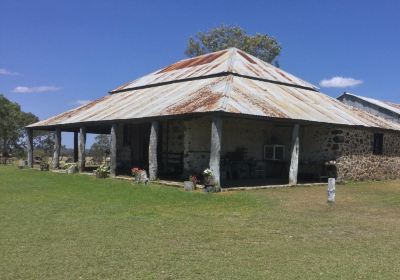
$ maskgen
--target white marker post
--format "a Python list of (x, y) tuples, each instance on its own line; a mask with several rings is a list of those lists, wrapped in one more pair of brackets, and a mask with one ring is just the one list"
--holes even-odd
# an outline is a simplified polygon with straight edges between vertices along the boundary
[(327, 192), (328, 196), (328, 203), (332, 203), (335, 202), (335, 178), (329, 178), (328, 181), (328, 188)]

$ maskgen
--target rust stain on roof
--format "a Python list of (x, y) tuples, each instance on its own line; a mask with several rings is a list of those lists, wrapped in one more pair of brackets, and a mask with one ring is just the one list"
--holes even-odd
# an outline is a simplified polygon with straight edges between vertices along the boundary
[(203, 89), (196, 93), (194, 99), (194, 95), (189, 96), (186, 100), (167, 109), (167, 112), (172, 115), (177, 114), (183, 114), (189, 111), (191, 112), (195, 112), (202, 108), (201, 112), (202, 111), (208, 111), (212, 109), (217, 107), (216, 105), (221, 98), (221, 96), (212, 92), (211, 90), (207, 89)]
[(111, 96), (105, 96), (86, 104), (81, 106), (50, 118), (42, 121), (40, 121), (35, 124), (42, 126), (54, 125), (54, 124), (59, 122), (60, 121), (65, 121), (72, 117), (93, 107), (99, 103), (109, 98)]
[(164, 83), (170, 83), (181, 82), (189, 78), (201, 78), (229, 72), (238, 73), (247, 76), (275, 81), (313, 89), (317, 89), (317, 87), (277, 68), (270, 64), (242, 51), (234, 48), (229, 49), (177, 62), (160, 70), (154, 72), (133, 81), (127, 83), (111, 91), (112, 94), (133, 89), (158, 85)]
[(213, 53), (194, 58), (181, 61), (171, 65), (163, 69), (156, 74), (163, 73), (171, 71), (200, 65), (207, 64), (215, 60), (219, 57), (226, 53), (228, 51), (219, 51), (221, 52)]
[[(37, 127), (60, 126), (76, 123), (139, 119), (153, 117), (214, 111), (285, 119), (302, 120), (314, 122), (382, 128), (400, 131), (400, 125), (351, 108), (336, 100), (315, 90), (313, 86), (290, 74), (285, 72), (250, 55), (246, 54), (255, 64), (250, 61), (235, 48), (179, 62), (171, 66), (168, 71), (154, 72), (125, 85), (124, 92), (115, 93), (43, 121), (34, 124), (27, 127)], [(215, 74), (223, 72), (227, 74), (227, 69), (232, 69), (233, 73), (241, 74), (241, 76), (231, 75), (201, 77), (205, 75)], [(175, 82), (176, 79), (183, 79), (188, 77), (198, 77), (197, 79)], [(155, 81), (159, 83), (169, 81), (165, 84), (156, 86), (143, 86), (150, 85)], [(268, 81), (245, 78), (250, 77), (265, 77)], [(271, 81), (286, 82), (286, 84), (268, 82)], [(288, 85), (287, 80), (293, 81)], [(293, 87), (297, 85), (302, 87)]]
[(260, 71), (255, 67), (252, 65), (250, 64), (245, 67), (250, 70), (255, 76), (259, 76), (261, 73), (261, 71)]
[(282, 72), (280, 70), (276, 69), (277, 73), (279, 73), (281, 76), (290, 81), (293, 82), (293, 80), (291, 79), (286, 75)]
[(244, 52), (240, 50), (238, 50), (238, 53), (243, 57), (249, 62), (253, 64), (257, 64), (256, 61), (255, 61), (248, 55)]
[(220, 78), (205, 86), (191, 93), (183, 100), (178, 103), (173, 105), (166, 109), (166, 112), (170, 114), (183, 114), (188, 112), (197, 112), (202, 111), (200, 112), (215, 110), (218, 108), (219, 103), (223, 97), (222, 92), (215, 92), (212, 87), (222, 81), (226, 80), (225, 76), (224, 78)]
[(236, 87), (233, 87), (233, 92), (235, 93), (232, 98), (235, 98), (237, 103), (238, 102), (243, 103), (247, 103), (252, 105), (263, 112), (266, 115), (272, 117), (283, 118), (287, 118), (287, 115), (285, 114), (277, 108), (272, 106), (265, 100), (260, 96), (249, 93), (246, 89), (243, 89), (238, 86), (234, 86)]

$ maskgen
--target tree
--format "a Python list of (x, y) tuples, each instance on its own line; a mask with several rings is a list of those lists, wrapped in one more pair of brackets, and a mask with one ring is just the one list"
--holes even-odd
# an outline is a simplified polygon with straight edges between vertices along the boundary
[(185, 54), (190, 57), (192, 57), (233, 47), (235, 47), (255, 56), (266, 62), (278, 64), (276, 60), (275, 60), (281, 51), (281, 47), (276, 39), (266, 34), (257, 33), (254, 35), (249, 35), (242, 27), (222, 25), (207, 32), (198, 32), (195, 37), (189, 38), (188, 45)]
[(8, 155), (12, 152), (14, 155), (18, 155), (24, 152), (25, 148), (25, 144), (24, 140), (25, 132), (24, 127), (30, 124), (38, 121), (38, 117), (31, 113), (22, 112), (19, 104), (9, 101), (4, 95), (0, 94), (0, 132), (1, 150), (3, 155)]
[(92, 145), (89, 152), (89, 155), (93, 157), (93, 161), (98, 162), (102, 162), (104, 161), (106, 156), (110, 153), (110, 135), (100, 134), (95, 137), (95, 141)]

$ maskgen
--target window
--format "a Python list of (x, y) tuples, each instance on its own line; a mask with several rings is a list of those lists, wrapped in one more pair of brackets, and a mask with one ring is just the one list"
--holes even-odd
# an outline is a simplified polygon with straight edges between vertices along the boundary
[(264, 148), (264, 159), (267, 160), (284, 160), (285, 158), (285, 146), (281, 145), (265, 145)]
[(374, 136), (373, 149), (373, 153), (376, 155), (382, 155), (383, 153), (383, 134), (381, 133), (375, 133)]

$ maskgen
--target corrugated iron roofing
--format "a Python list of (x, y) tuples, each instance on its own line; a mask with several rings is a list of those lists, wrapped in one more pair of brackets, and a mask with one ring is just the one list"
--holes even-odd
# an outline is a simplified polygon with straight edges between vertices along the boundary
[(346, 95), (352, 96), (365, 101), (369, 103), (373, 104), (386, 109), (400, 115), (400, 104), (390, 103), (392, 102), (387, 102), (371, 98), (353, 94), (347, 92), (343, 94)]
[(286, 72), (242, 51), (235, 48), (225, 50), (188, 59), (183, 60), (123, 85), (111, 91), (111, 93), (150, 85), (159, 84), (188, 79), (192, 79), (205, 76), (210, 76), (222, 73), (234, 73), (246, 76), (250, 76), (256, 78), (265, 79), (271, 81), (315, 89), (319, 89), (317, 87), (296, 77), (291, 74)]
[[(396, 130), (400, 130), (400, 124), (393, 123), (343, 104), (339, 101), (317, 91), (316, 87), (298, 78), (237, 49), (230, 49), (195, 58), (181, 61), (137, 80), (124, 85), (116, 89), (124, 91), (111, 94), (88, 104), (34, 124), (28, 127), (44, 127), (77, 123), (104, 121), (138, 119), (143, 118), (194, 113), (212, 112), (216, 111), (282, 119), (302, 120), (315, 122), (372, 127)], [(209, 77), (210, 73), (227, 73), (227, 75)], [(176, 81), (195, 76), (199, 78), (189, 81)], [(161, 81), (170, 83), (156, 86)]]

